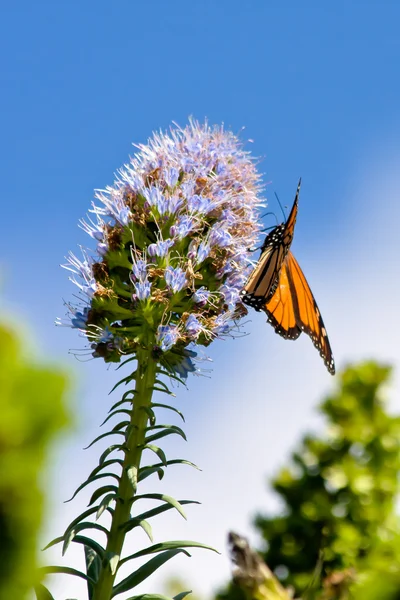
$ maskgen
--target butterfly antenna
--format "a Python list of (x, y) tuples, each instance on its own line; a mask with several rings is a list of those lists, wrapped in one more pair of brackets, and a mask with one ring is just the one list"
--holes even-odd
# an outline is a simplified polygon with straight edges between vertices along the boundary
[(287, 217), (284, 210), (282, 205), (276, 192), (274, 192), (276, 198), (281, 209), (284, 219), (285, 223), (287, 219)]
[(278, 221), (277, 217), (275, 213), (271, 211), (270, 211), (266, 213), (261, 216), (262, 219), (267, 216), (269, 215), (273, 215), (275, 218), (277, 224), (279, 224)]

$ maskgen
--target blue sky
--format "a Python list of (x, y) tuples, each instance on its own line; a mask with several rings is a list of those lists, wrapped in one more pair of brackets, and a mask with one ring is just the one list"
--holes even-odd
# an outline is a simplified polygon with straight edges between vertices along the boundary
[[(58, 491), (53, 496), (50, 532), (55, 535), (80, 508), (79, 502), (67, 509), (61, 503), (92, 465), (96, 454), (80, 450), (95, 434), (110, 401), (104, 392), (115, 380), (115, 374), (96, 361), (79, 364), (67, 351), (82, 344), (74, 332), (54, 328), (53, 319), (63, 314), (62, 298), (68, 299), (74, 291), (59, 266), (68, 250), (89, 242), (76, 224), (89, 208), (94, 189), (112, 183), (114, 171), (133, 153), (132, 142), (145, 142), (153, 130), (168, 127), (172, 121), (185, 125), (189, 115), (226, 125), (253, 142), (248, 146), (261, 160), (270, 208), (281, 216), (272, 191), (277, 191), (283, 204), (291, 204), (300, 174), (303, 179), (298, 221), (293, 249), (309, 280), (323, 314), (338, 365), (370, 356), (399, 363), (396, 342), (400, 333), (396, 319), (400, 288), (397, 278), (400, 165), (400, 35), (400, 5), (396, 2), (275, 3), (266, 1), (137, 2), (133, 0), (33, 3), (21, 0), (3, 7), (0, 46), (1, 78), (1, 137), (2, 227), (0, 261), (3, 304), (6, 315), (31, 331), (31, 354), (59, 361), (76, 374), (71, 401), (77, 414), (75, 433), (56, 450), (51, 479)], [(188, 524), (162, 523), (159, 536), (197, 538), (214, 543), (225, 553), (221, 559), (198, 553), (164, 573), (181, 571), (195, 590), (206, 593), (229, 575), (224, 543), (229, 527), (251, 536), (250, 520), (256, 509), (275, 509), (275, 499), (266, 492), (265, 477), (275, 472), (304, 428), (320, 426), (312, 407), (334, 383), (307, 337), (292, 344), (277, 337), (261, 315), (253, 315), (245, 339), (216, 343), (211, 351), (214, 361), (212, 379), (192, 379), (189, 393), (179, 389), (177, 402), (186, 414), (190, 441), (184, 452), (204, 469), (201, 474), (171, 474), (166, 488), (172, 495), (201, 497), (203, 504), (197, 513), (191, 510)], [(59, 592), (79, 593), (65, 581)]]

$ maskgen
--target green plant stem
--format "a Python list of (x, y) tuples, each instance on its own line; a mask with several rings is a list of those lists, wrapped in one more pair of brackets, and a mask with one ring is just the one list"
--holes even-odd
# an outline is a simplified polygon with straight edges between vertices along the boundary
[(139, 472), (140, 463), (149, 415), (147, 410), (150, 406), (156, 375), (157, 364), (148, 351), (139, 351), (137, 355), (137, 364), (135, 392), (127, 443), (116, 503), (106, 549), (106, 559), (102, 566), (97, 583), (94, 587), (93, 600), (110, 600), (112, 596), (112, 590), (116, 574), (115, 568), (111, 570), (109, 560), (115, 557), (115, 561), (120, 560), (122, 548), (124, 543), (125, 533), (121, 525), (129, 520), (131, 507), (136, 491), (132, 484), (131, 478), (127, 473)]

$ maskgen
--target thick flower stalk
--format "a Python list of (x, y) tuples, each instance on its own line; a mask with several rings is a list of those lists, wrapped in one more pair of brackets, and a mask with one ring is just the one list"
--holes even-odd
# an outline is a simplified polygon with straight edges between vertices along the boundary
[[(84, 250), (82, 260), (70, 253), (67, 267), (73, 274), (71, 279), (79, 288), (80, 304), (68, 304), (70, 325), (79, 330), (89, 342), (93, 356), (102, 358), (107, 362), (134, 362), (136, 369), (120, 382), (135, 386), (125, 393), (111, 414), (125, 413), (129, 418), (113, 428), (110, 434), (123, 434), (123, 443), (109, 447), (100, 459), (100, 465), (83, 485), (93, 482), (113, 452), (123, 452), (123, 460), (115, 461), (122, 469), (115, 486), (100, 487), (93, 502), (103, 499), (97, 509), (100, 514), (106, 509), (111, 516), (110, 529), (100, 528), (107, 538), (105, 547), (89, 546), (98, 563), (87, 569), (89, 597), (95, 600), (105, 600), (133, 588), (140, 579), (131, 575), (115, 585), (115, 578), (119, 568), (129, 559), (121, 559), (125, 533), (139, 524), (149, 533), (145, 520), (132, 516), (139, 481), (171, 463), (153, 441), (171, 433), (184, 433), (176, 426), (155, 426), (153, 391), (170, 393), (160, 376), (167, 375), (181, 381), (194, 371), (198, 345), (207, 346), (214, 340), (234, 333), (238, 320), (247, 311), (240, 301), (240, 292), (251, 267), (249, 249), (254, 245), (258, 235), (259, 178), (253, 162), (235, 135), (218, 127), (213, 128), (191, 121), (187, 128), (172, 128), (169, 134), (155, 134), (119, 172), (114, 186), (98, 191), (88, 219), (81, 221), (81, 226), (97, 243), (96, 254)], [(155, 451), (162, 462), (142, 467), (143, 450)], [(75, 539), (81, 524), (78, 517), (60, 540)], [(162, 551), (175, 553), (193, 542), (169, 542)], [(159, 499), (180, 511), (182, 506), (168, 496)]]

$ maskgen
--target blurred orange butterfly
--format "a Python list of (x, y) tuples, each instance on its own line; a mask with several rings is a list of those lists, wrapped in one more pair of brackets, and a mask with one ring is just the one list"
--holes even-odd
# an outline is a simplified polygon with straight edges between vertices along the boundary
[(258, 262), (242, 291), (242, 301), (258, 311), (263, 310), (268, 316), (268, 321), (274, 327), (275, 331), (285, 339), (297, 339), (302, 331), (308, 334), (323, 359), (328, 370), (331, 374), (335, 374), (335, 366), (331, 348), (324, 324), (317, 305), (302, 270), (290, 250), (293, 237), (298, 208), (298, 200), (301, 183), (301, 178), (298, 185), (294, 202), (287, 221), (277, 226), (267, 235), (261, 248), (262, 252)]

